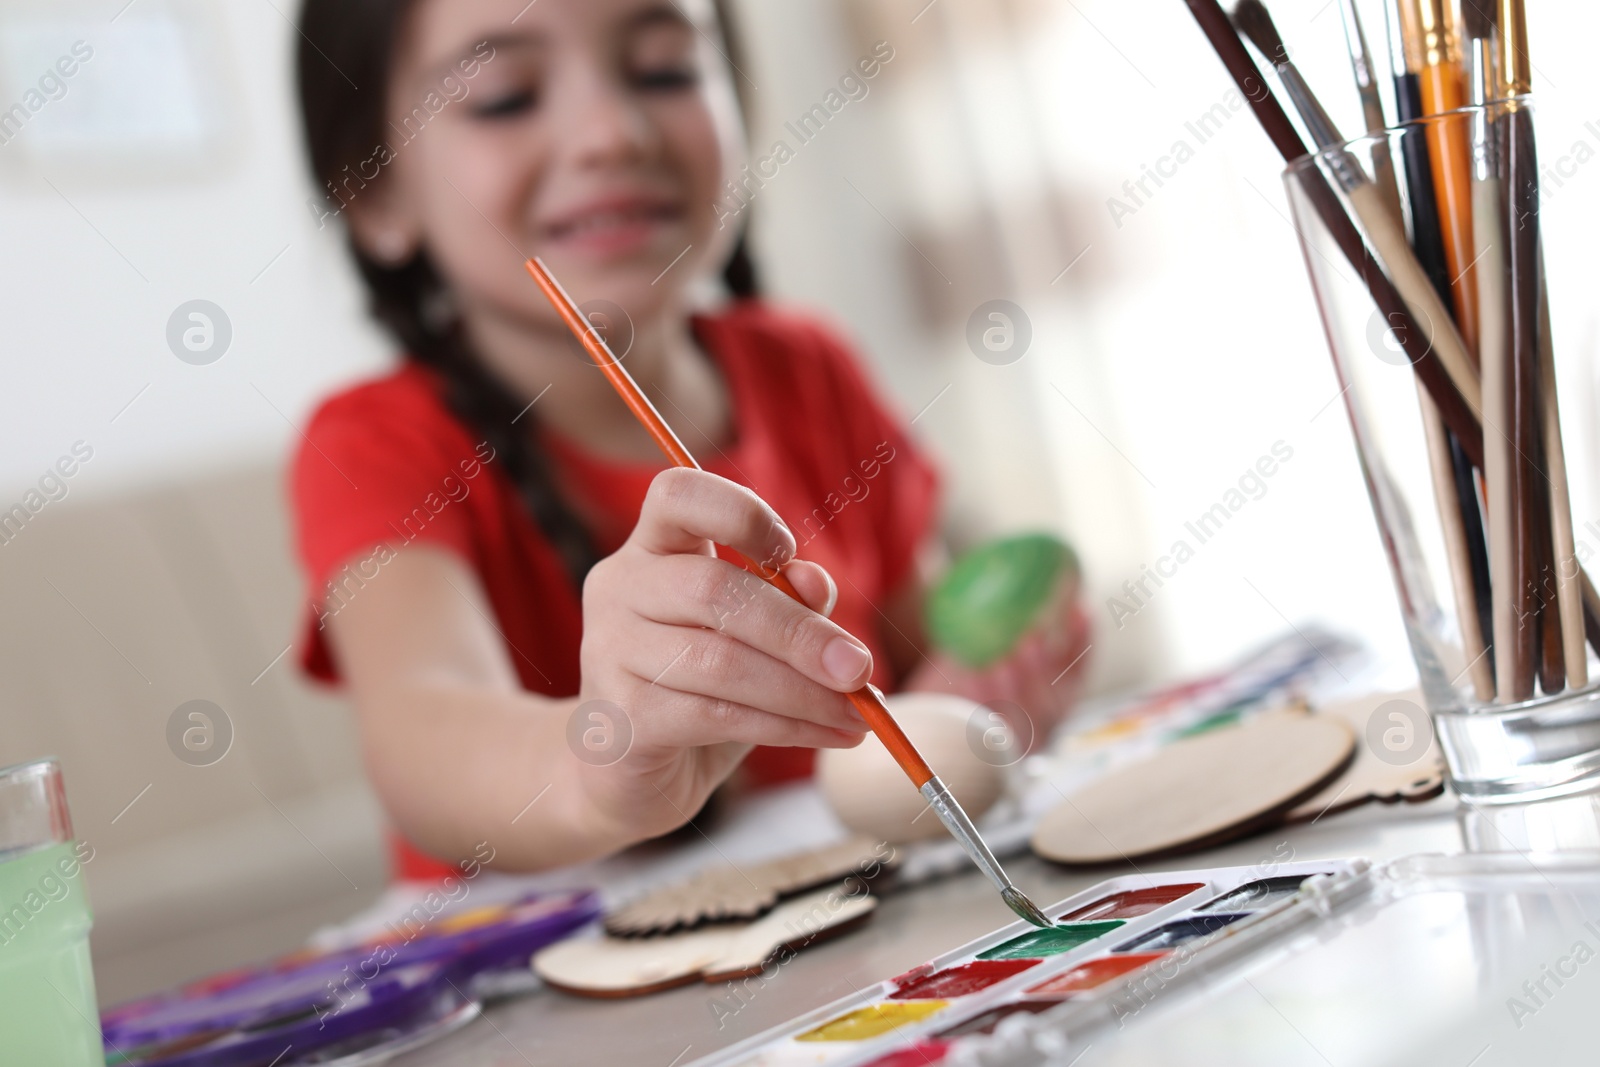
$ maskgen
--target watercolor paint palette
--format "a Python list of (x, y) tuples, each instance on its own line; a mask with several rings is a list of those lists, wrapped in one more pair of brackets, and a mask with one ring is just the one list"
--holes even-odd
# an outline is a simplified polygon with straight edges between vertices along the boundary
[(822, 1064), (832, 1067), (1054, 1067), (1146, 1067), (1151, 1064), (1220, 1063), (1241, 1067), (1339, 1063), (1515, 1065), (1592, 1063), (1592, 1008), (1600, 999), (1600, 852), (1415, 855), (1375, 867), (1360, 859), (1118, 877), (1045, 909), (1065, 934), (1056, 937), (1018, 923), (698, 1062), (697, 1067)]
[[(1284, 885), (1349, 878), (1364, 868), (1360, 861), (1325, 861), (1112, 878), (1045, 909), (1056, 925), (1044, 930), (1020, 921), (920, 966), (700, 1061), (701, 1067), (896, 1064), (936, 1064), (956, 1042), (986, 1037), (1015, 1016), (1041, 1016), (1068, 1001), (1095, 995), (1110, 984), (1131, 979), (1206, 941), (1290, 906), (1296, 896), (1281, 893)], [(1223, 901), (1238, 909), (1224, 912), (1206, 906)]]

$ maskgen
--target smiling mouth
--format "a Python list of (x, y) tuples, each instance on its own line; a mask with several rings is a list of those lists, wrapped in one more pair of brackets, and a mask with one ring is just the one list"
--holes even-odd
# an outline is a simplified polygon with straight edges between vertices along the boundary
[(642, 205), (598, 210), (570, 217), (548, 225), (545, 230), (552, 239), (599, 237), (636, 231), (640, 228), (677, 220), (682, 213), (674, 206), (665, 204)]

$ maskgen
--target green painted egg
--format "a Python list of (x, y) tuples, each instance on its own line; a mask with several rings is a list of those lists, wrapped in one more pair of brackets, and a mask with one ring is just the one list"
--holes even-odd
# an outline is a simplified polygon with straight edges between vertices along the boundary
[(1077, 574), (1079, 565), (1075, 552), (1063, 541), (1047, 534), (1028, 534), (1003, 538), (978, 547), (960, 558), (935, 586), (926, 603), (926, 626), (935, 645), (965, 665), (979, 669), (1008, 655), (1054, 597), (1060, 583)]

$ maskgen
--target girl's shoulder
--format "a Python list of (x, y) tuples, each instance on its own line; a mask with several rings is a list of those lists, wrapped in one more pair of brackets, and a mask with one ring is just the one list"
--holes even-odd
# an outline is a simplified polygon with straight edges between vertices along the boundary
[(408, 358), (392, 371), (347, 386), (322, 401), (305, 424), (290, 468), (295, 485), (313, 485), (330, 479), (330, 468), (343, 481), (361, 485), (364, 479), (403, 482), (434, 481), (480, 450), (470, 429), (454, 414), (446, 398), (443, 381), (434, 371)]

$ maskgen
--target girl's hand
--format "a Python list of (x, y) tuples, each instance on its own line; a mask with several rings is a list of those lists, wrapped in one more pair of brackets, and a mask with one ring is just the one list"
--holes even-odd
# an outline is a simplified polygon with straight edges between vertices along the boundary
[(1013, 719), (1019, 712), (1027, 721), (1011, 723), (1019, 738), (1028, 742), (1028, 752), (1041, 748), (1077, 700), (1087, 673), (1091, 643), (1091, 626), (1075, 581), (1006, 657), (981, 669), (970, 668), (936, 650), (906, 678), (903, 690), (952, 693), (993, 706)]
[[(591, 570), (583, 589), (584, 630), (577, 730), (568, 732), (575, 774), (596, 822), (595, 832), (622, 845), (658, 835), (686, 822), (752, 746), (852, 747), (868, 729), (844, 695), (866, 683), (873, 665), (868, 648), (827, 619), (838, 593), (830, 576), (817, 564), (794, 560), (796, 541), (775, 513), (750, 490), (706, 472), (674, 468), (656, 476), (629, 541)], [(804, 599), (803, 605), (740, 567), (715, 557), (714, 544), (726, 545), (769, 571), (778, 566)], [(598, 727), (599, 752), (580, 741), (590, 720)]]

